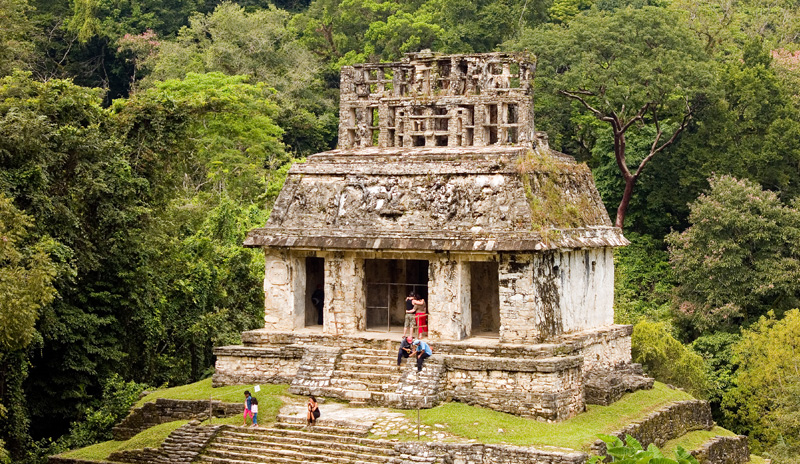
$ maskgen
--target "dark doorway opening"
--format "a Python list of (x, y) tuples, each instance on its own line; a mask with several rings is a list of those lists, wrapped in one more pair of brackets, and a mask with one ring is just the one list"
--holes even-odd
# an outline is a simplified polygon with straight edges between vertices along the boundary
[(416, 292), (427, 301), (428, 295), (428, 260), (370, 259), (366, 259), (365, 264), (366, 298), (367, 328), (373, 330), (391, 331), (393, 327), (402, 329), (405, 315), (405, 299), (410, 292)]
[(472, 336), (493, 336), (499, 335), (500, 322), (499, 303), (499, 275), (497, 262), (470, 262), (470, 270), (471, 280), (470, 284), (471, 300), (471, 314)]
[(305, 261), (306, 269), (306, 292), (305, 317), (305, 326), (315, 326), (322, 325), (322, 316), (321, 312), (324, 304), (324, 258), (311, 257), (307, 257)]

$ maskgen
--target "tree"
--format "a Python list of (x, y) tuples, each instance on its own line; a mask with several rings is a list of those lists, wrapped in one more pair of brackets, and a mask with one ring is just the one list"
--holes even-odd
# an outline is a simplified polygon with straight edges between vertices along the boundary
[(678, 280), (676, 317), (688, 334), (695, 336), (715, 330), (736, 330), (740, 325), (752, 323), (773, 308), (778, 314), (800, 305), (800, 209), (782, 203), (774, 192), (764, 191), (757, 184), (727, 176), (709, 178), (710, 191), (700, 196), (690, 207), (690, 227), (681, 233), (674, 232), (666, 238), (670, 246), (671, 262)]
[[(574, 18), (566, 27), (554, 26), (532, 31), (511, 46), (532, 49), (538, 58), (537, 83), (541, 88), (573, 100), (584, 110), (612, 129), (614, 158), (625, 183), (615, 222), (616, 227), (623, 227), (626, 212), (635, 185), (645, 167), (654, 157), (676, 141), (678, 136), (687, 126), (694, 112), (695, 99), (713, 82), (709, 60), (697, 38), (683, 27), (683, 19), (679, 13), (661, 8), (647, 6), (639, 9), (628, 7), (608, 12), (595, 8)], [(654, 134), (646, 152), (629, 154), (626, 149), (626, 135), (646, 127), (654, 127)]]
[(33, 32), (33, 26), (27, 16), (29, 8), (27, 0), (0, 0), (0, 77), (11, 74), (14, 69), (27, 69), (33, 50), (33, 44), (30, 37)]
[[(20, 439), (27, 431), (27, 422), (20, 417), (17, 383), (14, 378), (21, 366), (19, 352), (31, 344), (36, 334), (35, 323), (42, 307), (53, 301), (56, 291), (52, 284), (58, 270), (48, 255), (55, 243), (46, 238), (37, 241), (32, 235), (32, 219), (18, 210), (7, 196), (0, 192), (0, 415), (3, 424), (0, 428), (0, 437), (10, 438), (14, 448), (18, 448)], [(0, 463), (10, 462), (5, 446), (5, 441), (0, 438)], [(6, 406), (11, 406), (10, 418)]]
[(222, 2), (209, 14), (194, 14), (189, 20), (189, 26), (182, 28), (174, 41), (161, 41), (151, 59), (145, 61), (144, 67), (151, 72), (145, 79), (144, 86), (152, 86), (154, 82), (172, 79), (181, 79), (189, 73), (221, 72), (228, 75), (247, 75), (282, 92), (292, 92), (311, 84), (319, 67), (314, 55), (298, 41), (296, 32), (289, 26), (290, 13), (273, 7), (249, 13), (235, 3)]
[(646, 371), (657, 380), (684, 388), (697, 397), (707, 397), (709, 393), (708, 367), (703, 358), (672, 336), (664, 322), (651, 322), (643, 320), (634, 326), (631, 354), (634, 362), (642, 364)]
[(794, 309), (785, 313), (785, 317), (781, 319), (771, 312), (761, 318), (748, 329), (743, 331), (741, 341), (734, 345), (734, 361), (738, 366), (734, 379), (735, 387), (724, 394), (723, 411), (725, 415), (725, 425), (735, 427), (739, 433), (747, 433), (756, 452), (765, 451), (779, 463), (793, 463), (800, 457), (800, 423), (797, 419), (800, 415), (800, 356), (800, 310)]

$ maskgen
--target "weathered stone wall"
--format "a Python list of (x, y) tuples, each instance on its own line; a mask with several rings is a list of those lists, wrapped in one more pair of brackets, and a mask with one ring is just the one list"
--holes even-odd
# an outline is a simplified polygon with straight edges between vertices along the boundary
[(217, 357), (216, 367), (212, 382), (214, 386), (266, 383), (289, 383), (296, 376), (303, 353), (303, 347), (282, 345), (275, 347), (233, 346), (215, 348), (214, 352)]
[[(708, 403), (702, 400), (687, 400), (670, 404), (652, 413), (640, 421), (610, 435), (616, 436), (623, 440), (626, 435), (632, 435), (646, 448), (650, 443), (660, 447), (668, 441), (695, 430), (709, 430), (713, 427), (714, 423)], [(598, 454), (605, 454), (606, 447), (604, 442), (598, 440), (592, 446), (592, 450)]]
[(222, 427), (221, 425), (203, 426), (197, 421), (193, 421), (174, 430), (157, 449), (147, 448), (140, 450), (131, 450), (111, 453), (109, 460), (118, 463), (141, 464), (187, 464), (194, 461)]
[(562, 336), (562, 341), (584, 356), (584, 374), (587, 375), (592, 372), (599, 371), (608, 371), (631, 363), (631, 337), (633, 328), (629, 325), (613, 325), (600, 330), (592, 329)]
[(581, 368), (581, 358), (576, 356), (568, 357), (529, 359), (496, 358), (472, 356), (448, 356), (445, 361), (447, 366), (447, 394), (457, 400), (527, 417), (534, 417), (550, 421), (564, 420), (584, 410)]
[(507, 445), (481, 444), (470, 444), (431, 442), (429, 443), (399, 443), (395, 445), (395, 450), (404, 461), (415, 461), (421, 458), (436, 457), (438, 462), (465, 464), (584, 464), (588, 458), (585, 453), (570, 451), (545, 450)]
[(692, 450), (691, 453), (702, 464), (744, 464), (750, 462), (750, 452), (749, 448), (748, 437), (740, 435), (741, 436), (719, 436), (712, 439), (697, 450)]
[(499, 267), (500, 297), (501, 341), (513, 343), (530, 342), (542, 342), (567, 333), (613, 324), (613, 258), (609, 249), (592, 249), (561, 252), (552, 251), (533, 254), (501, 254)]
[(310, 346), (305, 348), (304, 354), (300, 362), (297, 373), (291, 382), (290, 393), (302, 395), (322, 395), (323, 389), (330, 386), (332, 377), (338, 360), (343, 349), (339, 348), (320, 346)]
[(146, 403), (141, 407), (132, 409), (122, 422), (112, 429), (114, 440), (126, 440), (153, 426), (171, 421), (201, 418), (207, 418), (211, 412), (214, 417), (229, 417), (242, 411), (242, 405), (237, 403), (223, 403), (219, 401), (197, 400), (180, 400), (160, 398), (153, 402)]
[(425, 363), (425, 369), (419, 373), (413, 369), (406, 369), (400, 378), (395, 393), (386, 395), (387, 405), (392, 407), (409, 409), (418, 408), (429, 408), (438, 405), (445, 396), (446, 388), (446, 368), (441, 359), (429, 358)]

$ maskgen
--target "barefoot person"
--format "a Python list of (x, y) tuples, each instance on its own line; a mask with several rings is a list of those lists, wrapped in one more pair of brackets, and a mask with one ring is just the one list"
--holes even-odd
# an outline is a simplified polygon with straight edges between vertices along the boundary
[(308, 412), (307, 413), (307, 421), (308, 425), (315, 425), (316, 421), (321, 415), (318, 404), (314, 396), (313, 395), (309, 397), (307, 405)]

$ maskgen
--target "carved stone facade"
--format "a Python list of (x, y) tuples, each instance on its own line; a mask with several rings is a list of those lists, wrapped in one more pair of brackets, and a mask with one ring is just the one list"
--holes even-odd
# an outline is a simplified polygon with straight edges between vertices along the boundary
[[(523, 367), (500, 353), (493, 354), (485, 369), (473, 369), (455, 358), (443, 364), (441, 395), (510, 410), (502, 405), (512, 398), (536, 416), (557, 421), (583, 410), (583, 377), (630, 363), (630, 330), (613, 325), (613, 247), (628, 244), (618, 228), (613, 227), (587, 167), (549, 148), (545, 134), (534, 132), (532, 93), (534, 65), (529, 56), (498, 53), (442, 56), (426, 52), (408, 55), (402, 62), (358, 65), (342, 68), (339, 149), (311, 156), (306, 163), (293, 165), (266, 225), (249, 232), (244, 246), (263, 248), (266, 259), (264, 332), (296, 338), (298, 331), (352, 340), (402, 331), (406, 295), (416, 292), (428, 302), (427, 331), (433, 345), (492, 336), (497, 346), (574, 343), (569, 355), (542, 371), (540, 361)], [(295, 342), (288, 342), (283, 351), (228, 347), (218, 349), (216, 384), (243, 380), (275, 381), (300, 375)], [(336, 395), (359, 402), (358, 396), (376, 397), (340, 388)], [(408, 402), (402, 397), (384, 396), (397, 405)], [(311, 378), (324, 371), (324, 362)]]

